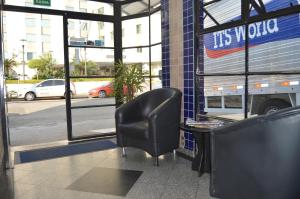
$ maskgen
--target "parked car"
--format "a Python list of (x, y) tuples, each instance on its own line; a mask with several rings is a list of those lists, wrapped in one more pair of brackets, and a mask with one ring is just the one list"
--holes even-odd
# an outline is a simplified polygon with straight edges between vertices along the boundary
[(88, 92), (90, 98), (91, 97), (96, 97), (103, 98), (109, 96), (113, 94), (114, 90), (112, 82), (109, 82), (108, 84), (101, 86), (98, 87), (93, 89)]
[[(63, 79), (49, 79), (43, 81), (28, 88), (22, 90), (18, 92), (18, 94), (17, 98), (24, 98), (24, 100), (28, 101), (32, 101), (36, 99), (36, 98), (49, 97), (66, 97), (65, 86), (65, 80)], [(71, 99), (76, 93), (75, 86), (73, 82), (72, 81), (70, 85), (71, 89)]]
[[(112, 96), (114, 92), (114, 87), (112, 82), (109, 82), (108, 84), (101, 86), (98, 87), (93, 89), (88, 92), (90, 98), (91, 97), (96, 97), (103, 98), (108, 96)], [(123, 92), (126, 93), (127, 93), (127, 88), (125, 85), (123, 88)]]

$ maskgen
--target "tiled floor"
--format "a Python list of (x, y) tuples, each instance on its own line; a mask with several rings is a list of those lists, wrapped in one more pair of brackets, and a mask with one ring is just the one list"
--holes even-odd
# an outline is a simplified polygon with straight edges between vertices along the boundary
[[(125, 198), (138, 199), (160, 199), (174, 199), (178, 198), (187, 199), (209, 199), (209, 177), (208, 173), (199, 178), (197, 172), (191, 170), (191, 162), (179, 157), (174, 158), (173, 154), (168, 154), (164, 156), (160, 157), (160, 167), (154, 167), (152, 158), (141, 150), (130, 148), (127, 151), (128, 154), (126, 158), (121, 158), (121, 149), (114, 149), (77, 155), (61, 158), (37, 162), (16, 165), (14, 169), (8, 172), (9, 178), (0, 180), (0, 199), (7, 199), (15, 198), (20, 199), (113, 199)], [(77, 181), (95, 168), (110, 168), (143, 171), (141, 175), (125, 197), (113, 195), (76, 191), (70, 189), (70, 185)], [(103, 179), (104, 182), (109, 179)]]

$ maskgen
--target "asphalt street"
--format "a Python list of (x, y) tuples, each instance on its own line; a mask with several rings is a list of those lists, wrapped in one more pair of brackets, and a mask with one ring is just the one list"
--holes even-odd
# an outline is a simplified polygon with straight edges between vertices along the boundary
[[(22, 101), (14, 101), (8, 102), (8, 113), (9, 130), (11, 145), (15, 146), (37, 144), (57, 141), (66, 140), (67, 138), (67, 130), (65, 100), (63, 99), (49, 99), (47, 100), (37, 100), (32, 102)], [(74, 136), (97, 134), (109, 132), (114, 129), (114, 115), (115, 109), (114, 105), (109, 107), (86, 108), (76, 109), (72, 109), (72, 129)], [(114, 104), (114, 98), (82, 98), (80, 99), (72, 99), (72, 106), (86, 106), (93, 105)]]

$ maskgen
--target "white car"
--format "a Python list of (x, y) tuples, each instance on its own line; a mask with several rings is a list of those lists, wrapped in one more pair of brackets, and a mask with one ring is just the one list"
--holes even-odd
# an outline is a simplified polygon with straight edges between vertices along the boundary
[[(63, 79), (49, 79), (41, 82), (19, 92), (17, 97), (20, 98), (24, 98), (24, 100), (29, 101), (35, 100), (36, 98), (49, 97), (64, 97), (66, 96), (65, 87), (65, 80)], [(71, 89), (71, 98), (76, 94), (75, 85), (71, 81), (70, 85)]]

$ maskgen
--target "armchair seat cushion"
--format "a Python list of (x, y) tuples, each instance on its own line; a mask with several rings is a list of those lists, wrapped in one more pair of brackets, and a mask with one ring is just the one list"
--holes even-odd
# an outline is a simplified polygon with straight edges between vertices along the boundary
[(149, 124), (147, 120), (142, 120), (144, 121), (139, 121), (135, 122), (120, 124), (119, 126), (119, 130), (125, 135), (132, 138), (143, 139), (147, 140), (148, 138), (149, 140), (149, 133), (148, 129)]

